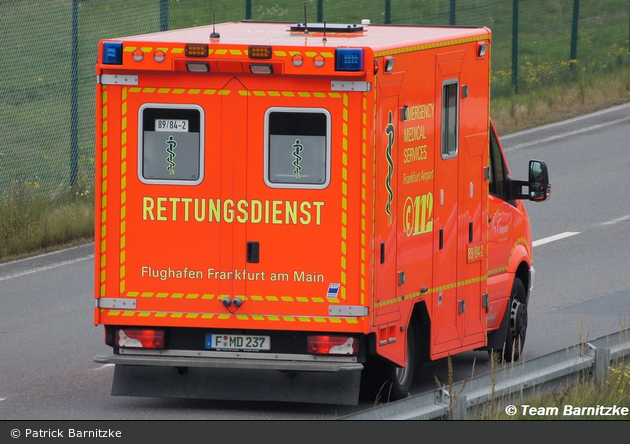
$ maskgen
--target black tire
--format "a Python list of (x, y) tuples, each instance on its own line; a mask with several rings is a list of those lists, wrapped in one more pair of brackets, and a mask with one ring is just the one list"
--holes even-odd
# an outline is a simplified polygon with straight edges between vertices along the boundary
[(409, 395), (413, 381), (415, 361), (415, 346), (413, 329), (410, 324), (407, 330), (407, 367), (401, 367), (393, 363), (376, 358), (371, 359), (366, 363), (366, 367), (363, 371), (361, 386), (361, 398), (365, 400), (369, 400), (377, 402), (387, 402), (405, 398)]
[(504, 361), (516, 361), (521, 357), (523, 348), (525, 343), (528, 319), (527, 306), (527, 294), (524, 286), (522, 282), (519, 278), (515, 278), (512, 289), (507, 316), (509, 316), (504, 351)]

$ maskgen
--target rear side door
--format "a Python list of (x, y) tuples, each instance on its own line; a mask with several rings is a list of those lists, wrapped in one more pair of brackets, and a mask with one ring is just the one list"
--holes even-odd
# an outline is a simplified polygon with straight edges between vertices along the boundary
[(217, 311), (221, 296), (234, 294), (234, 279), (209, 279), (211, 270), (233, 271), (235, 266), (231, 245), (238, 234), (231, 213), (235, 193), (233, 173), (234, 169), (234, 155), (225, 156), (225, 147), (237, 146), (239, 137), (230, 118), (235, 106), (234, 81), (224, 76), (209, 79), (203, 88), (184, 87), (194, 82), (184, 79), (155, 82), (174, 86), (157, 88), (150, 84), (126, 89), (122, 101), (123, 141), (120, 171), (120, 203), (119, 282), (121, 296), (137, 298), (137, 309), (144, 312), (142, 321), (162, 325), (186, 325), (203, 324), (206, 314)]

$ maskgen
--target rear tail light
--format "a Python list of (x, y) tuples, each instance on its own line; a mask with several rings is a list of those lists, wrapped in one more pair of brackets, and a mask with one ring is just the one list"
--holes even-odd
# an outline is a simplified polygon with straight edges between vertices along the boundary
[(144, 329), (119, 329), (116, 333), (116, 344), (121, 348), (139, 348), (160, 349), (164, 348), (164, 330)]
[(312, 354), (343, 355), (357, 355), (359, 351), (359, 342), (357, 339), (350, 336), (339, 336), (317, 335), (310, 335), (307, 340), (308, 352)]

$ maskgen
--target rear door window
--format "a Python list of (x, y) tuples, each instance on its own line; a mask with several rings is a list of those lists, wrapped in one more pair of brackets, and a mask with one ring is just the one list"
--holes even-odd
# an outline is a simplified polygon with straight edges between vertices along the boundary
[(265, 114), (265, 183), (272, 188), (301, 188), (322, 189), (327, 187), (330, 181), (330, 170), (331, 148), (330, 144), (331, 124), (330, 114), (326, 109), (312, 108), (270, 108)]

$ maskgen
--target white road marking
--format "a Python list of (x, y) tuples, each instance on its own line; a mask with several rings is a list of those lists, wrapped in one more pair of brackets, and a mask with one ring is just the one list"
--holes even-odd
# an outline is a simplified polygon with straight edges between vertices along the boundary
[(615, 224), (621, 222), (630, 220), (630, 215), (622, 217), (613, 220), (602, 223), (601, 225), (610, 225)]
[(30, 274), (71, 264), (87, 260), (95, 258), (93, 254), (88, 256), (60, 262), (49, 265), (28, 270), (0, 277), (0, 281), (6, 280)]
[(532, 242), (533, 247), (544, 244), (565, 238), (579, 234), (581, 234), (578, 232), (566, 232), (545, 238), (535, 241)]
[(104, 364), (99, 367), (92, 369), (95, 371), (97, 371), (113, 367), (116, 364)]
[(630, 120), (630, 116), (595, 125), (564, 133), (552, 136), (545, 138), (524, 143), (513, 146), (503, 150), (506, 152), (534, 145), (551, 141), (567, 137), (573, 135), (605, 127), (616, 124), (622, 122)]

